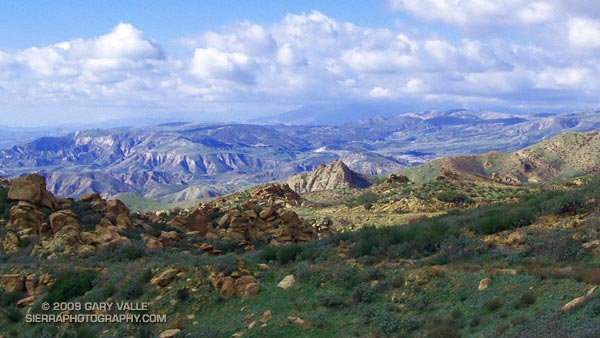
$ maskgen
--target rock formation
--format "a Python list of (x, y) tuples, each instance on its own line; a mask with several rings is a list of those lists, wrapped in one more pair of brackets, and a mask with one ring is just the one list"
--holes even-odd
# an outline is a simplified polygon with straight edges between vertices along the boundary
[(352, 188), (363, 188), (369, 186), (370, 183), (364, 176), (353, 171), (345, 164), (340, 160), (335, 160), (327, 166), (321, 165), (313, 171), (292, 176), (287, 183), (296, 193), (305, 193), (319, 191)]

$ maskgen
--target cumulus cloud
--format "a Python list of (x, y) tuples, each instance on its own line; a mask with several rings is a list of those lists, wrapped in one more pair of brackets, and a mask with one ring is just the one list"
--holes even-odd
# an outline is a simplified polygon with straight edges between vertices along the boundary
[[(103, 36), (91, 39), (75, 39), (48, 46), (34, 47), (12, 52), (0, 50), (0, 102), (42, 107), (48, 103), (65, 107), (77, 102), (77, 107), (96, 106), (127, 110), (150, 109), (213, 112), (231, 108), (254, 114), (314, 103), (371, 100), (426, 102), (431, 109), (439, 108), (436, 104), (454, 107), (467, 104), (476, 109), (492, 104), (509, 108), (520, 107), (560, 94), (561, 107), (585, 98), (587, 102), (596, 102), (590, 90), (599, 86), (594, 76), (600, 69), (596, 51), (600, 46), (600, 22), (581, 5), (566, 11), (560, 1), (529, 1), (513, 0), (497, 3), (475, 0), (392, 0), (389, 7), (421, 19), (436, 21), (466, 29), (512, 23), (522, 29), (545, 29), (554, 33), (554, 42), (548, 43), (534, 34), (517, 41), (506, 35), (484, 38), (466, 33), (456, 39), (448, 39), (416, 29), (374, 28), (343, 22), (319, 12), (286, 15), (279, 21), (266, 26), (246, 21), (233, 23), (220, 29), (181, 39), (189, 53), (178, 58), (170, 57), (158, 43), (130, 24), (122, 23)], [(564, 95), (565, 90), (578, 95)]]

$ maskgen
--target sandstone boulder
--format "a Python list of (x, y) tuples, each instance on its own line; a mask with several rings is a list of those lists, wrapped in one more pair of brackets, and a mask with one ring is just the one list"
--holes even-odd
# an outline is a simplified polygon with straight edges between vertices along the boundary
[(51, 209), (54, 209), (54, 202), (53, 204), (54, 197), (50, 192), (46, 190), (46, 182), (44, 177), (38, 174), (28, 174), (30, 175), (23, 176), (13, 180), (8, 193), (8, 200), (26, 201), (33, 204)]
[(289, 275), (285, 277), (278, 283), (277, 287), (284, 289), (288, 289), (294, 286), (295, 282), (295, 278), (294, 275)]
[(179, 270), (175, 268), (170, 268), (158, 274), (154, 277), (151, 280), (151, 284), (156, 285), (162, 287), (164, 287), (170, 284), (176, 275), (178, 274)]
[(13, 292), (21, 292), (25, 291), (25, 276), (21, 274), (5, 274), (0, 279), (0, 289), (1, 289), (8, 293)]

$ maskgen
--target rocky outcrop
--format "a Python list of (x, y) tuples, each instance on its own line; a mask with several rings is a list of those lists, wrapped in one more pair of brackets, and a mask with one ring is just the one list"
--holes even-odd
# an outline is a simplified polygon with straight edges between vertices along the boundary
[(151, 280), (151, 284), (161, 287), (164, 287), (170, 284), (175, 277), (179, 272), (179, 270), (175, 268), (170, 268), (166, 270), (161, 272), (154, 276)]
[(9, 185), (9, 190), (7, 196), (8, 200), (16, 202), (9, 211), (9, 218), (6, 224), (6, 233), (2, 241), (2, 247), (4, 252), (11, 253), (18, 251), (19, 246), (23, 243), (27, 243), (36, 238), (43, 229), (45, 218), (44, 209), (53, 211), (56, 205), (54, 197), (51, 193), (46, 190), (46, 183), (43, 176), (36, 174), (31, 174), (12, 180)]
[(306, 193), (318, 191), (368, 187), (370, 183), (364, 176), (353, 171), (340, 160), (335, 160), (327, 166), (321, 165), (313, 171), (292, 176), (287, 182), (292, 189), (298, 193)]
[(380, 182), (380, 184), (387, 184), (402, 183), (406, 183), (410, 182), (409, 178), (407, 176), (399, 174), (390, 174), (389, 176)]
[(240, 241), (258, 241), (270, 242), (276, 245), (291, 242), (306, 242), (318, 237), (317, 230), (298, 216), (294, 211), (287, 210), (273, 206), (269, 206), (263, 209), (258, 206), (254, 208), (238, 210), (239, 209), (233, 209), (227, 212), (218, 222), (218, 228), (219, 234), (223, 237), (229, 238)]
[(31, 174), (12, 180), (8, 194), (8, 200), (25, 201), (41, 207), (45, 207), (49, 209), (54, 209), (54, 196), (50, 192), (46, 190), (46, 181), (44, 177), (38, 174)]

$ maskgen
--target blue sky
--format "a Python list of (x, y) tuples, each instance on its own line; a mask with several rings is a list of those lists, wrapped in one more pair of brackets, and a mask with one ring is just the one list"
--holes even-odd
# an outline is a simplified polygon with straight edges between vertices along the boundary
[(573, 2), (557, 0), (526, 1), (509, 0), (498, 3), (476, 0), (288, 1), (47, 1), (8, 1), (0, 5), (0, 125), (39, 126), (66, 123), (92, 123), (107, 120), (159, 119), (166, 116), (188, 120), (244, 120), (288, 111), (304, 105), (345, 103), (351, 101), (397, 104), (399, 110), (463, 108), (515, 112), (567, 111), (598, 108), (600, 84), (600, 4), (591, 0)]

